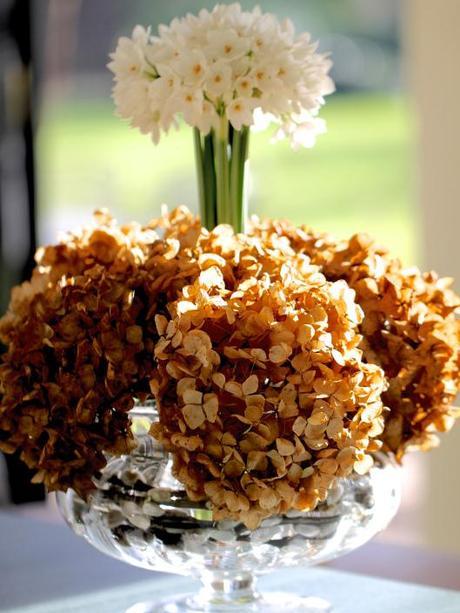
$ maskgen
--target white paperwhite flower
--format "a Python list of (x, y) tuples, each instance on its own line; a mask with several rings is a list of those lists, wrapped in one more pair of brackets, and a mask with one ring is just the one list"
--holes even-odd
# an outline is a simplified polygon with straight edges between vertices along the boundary
[(209, 133), (212, 128), (217, 129), (219, 122), (219, 117), (216, 111), (214, 106), (210, 101), (204, 100), (202, 104), (201, 113), (196, 125), (201, 133), (205, 135)]
[(281, 80), (277, 78), (276, 73), (270, 62), (266, 60), (265, 62), (261, 62), (252, 69), (249, 74), (249, 77), (254, 81), (255, 87), (263, 93), (269, 93), (274, 91), (283, 92), (283, 88), (284, 84)]
[[(269, 127), (269, 125), (276, 122), (276, 117), (275, 117), (269, 113), (264, 113), (260, 107), (258, 107), (254, 110), (253, 117), (253, 123), (252, 127), (255, 132), (259, 132), (264, 131)], [(276, 140), (274, 136), (272, 140)]]
[(214, 99), (232, 90), (232, 71), (230, 66), (223, 60), (219, 60), (211, 65), (206, 77), (205, 90), (207, 94), (210, 98)]
[(139, 25), (138, 25), (133, 28), (132, 38), (136, 45), (137, 45), (141, 48), (145, 49), (145, 47), (149, 44), (150, 36), (150, 28), (147, 29)]
[(231, 61), (240, 58), (250, 51), (250, 40), (246, 37), (241, 37), (232, 29), (225, 28), (221, 28), (207, 32), (207, 39), (206, 54), (211, 60), (216, 61), (220, 59)]
[(254, 80), (249, 76), (241, 76), (236, 80), (235, 85), (235, 90), (238, 95), (244, 97), (252, 97), (255, 85)]
[(232, 100), (228, 106), (226, 111), (228, 119), (232, 125), (236, 130), (240, 130), (243, 125), (251, 125), (253, 122), (253, 115), (254, 105), (249, 98), (237, 98)]
[(164, 104), (181, 89), (181, 83), (179, 77), (171, 71), (167, 72), (164, 72), (164, 75), (152, 81), (148, 84), (151, 102), (156, 106)]
[(298, 115), (294, 115), (287, 121), (281, 124), (273, 138), (275, 142), (285, 138), (289, 138), (293, 149), (296, 150), (302, 147), (307, 148), (313, 147), (316, 141), (316, 136), (326, 132), (326, 124), (323, 119), (316, 117), (311, 117), (306, 113)]
[(203, 105), (204, 99), (201, 90), (197, 90), (192, 88), (181, 88), (178, 93), (171, 101), (173, 107), (175, 107), (180, 110), (186, 123), (192, 126), (196, 126), (200, 121), (203, 110)]
[(202, 51), (198, 50), (192, 50), (187, 53), (181, 53), (173, 63), (173, 69), (181, 79), (183, 84), (187, 87), (193, 87), (197, 89), (202, 89), (201, 87), (204, 81), (207, 77), (208, 69), (206, 57)]
[[(135, 120), (137, 117), (141, 117), (150, 106), (149, 95), (149, 84), (139, 79), (127, 82), (121, 81), (116, 84), (113, 91), (113, 95), (115, 100), (117, 113), (122, 117)], [(136, 127), (142, 128), (142, 125), (136, 125)], [(138, 123), (136, 120), (132, 123)]]
[(205, 133), (226, 119), (237, 130), (254, 125), (256, 116), (279, 125), (275, 138), (288, 137), (294, 147), (311, 146), (317, 134), (324, 130), (324, 125), (315, 118), (327, 95), (335, 89), (328, 73), (331, 66), (330, 58), (317, 52), (317, 44), (312, 42), (309, 34), (296, 35), (290, 20), (279, 21), (273, 14), (264, 13), (258, 8), (251, 11), (243, 11), (238, 3), (228, 5), (217, 5), (212, 11), (202, 10), (197, 14), (174, 20), (167, 26), (160, 26), (156, 37), (152, 37), (149, 31), (139, 26), (135, 28), (131, 38), (121, 37), (108, 65), (114, 74), (115, 82), (113, 93), (118, 113), (145, 133), (150, 130), (156, 143), (161, 132), (166, 132), (178, 116), (182, 116), (188, 124)]
[(113, 59), (107, 66), (117, 75), (119, 79), (128, 79), (141, 76), (143, 70), (145, 66), (145, 58), (142, 48), (132, 40), (126, 37), (121, 37), (118, 42), (117, 52), (113, 54)]

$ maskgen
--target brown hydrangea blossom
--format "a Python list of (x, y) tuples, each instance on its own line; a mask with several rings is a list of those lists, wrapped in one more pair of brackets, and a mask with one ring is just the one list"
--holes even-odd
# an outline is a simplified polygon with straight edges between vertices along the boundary
[(157, 330), (161, 337), (154, 351), (159, 366), (150, 382), (160, 410), (160, 421), (152, 427), (152, 433), (174, 453), (174, 471), (192, 499), (210, 498), (215, 519), (235, 518), (254, 528), (266, 516), (293, 508), (313, 509), (319, 500), (324, 500), (334, 477), (348, 475), (353, 469), (364, 473), (372, 464), (372, 457), (366, 453), (380, 448), (376, 438), (383, 430), (381, 394), (385, 385), (382, 371), (376, 366), (362, 363), (357, 328), (363, 313), (354, 301), (354, 293), (343, 280), (330, 284), (306, 256), (296, 254), (284, 242), (272, 237), (266, 241), (233, 234), (229, 227), (218, 227), (209, 235), (205, 230), (189, 256), (197, 261), (200, 272), (191, 284), (184, 286), (177, 300), (168, 306), (171, 318), (156, 315)]
[(458, 410), (451, 406), (460, 385), (460, 323), (456, 317), (460, 298), (450, 290), (452, 279), (441, 279), (434, 273), (422, 273), (416, 268), (404, 269), (399, 260), (390, 257), (387, 250), (375, 244), (367, 235), (357, 234), (347, 241), (337, 241), (328, 235), (317, 234), (307, 228), (297, 228), (286, 222), (265, 222), (261, 224), (256, 220), (252, 231), (256, 236), (266, 237), (275, 234), (279, 240), (285, 240), (297, 253), (305, 253), (318, 265), (329, 280), (344, 279), (356, 292), (356, 298), (365, 315), (360, 327), (363, 338), (362, 347), (367, 361), (382, 366), (389, 383), (388, 389), (383, 395), (384, 404), (391, 410), (386, 415), (385, 430), (383, 436), (387, 449), (395, 451), (399, 459), (410, 448), (428, 449), (437, 443), (437, 438), (433, 433), (449, 430), (458, 414)]
[[(127, 412), (132, 408), (134, 400), (148, 393), (148, 381), (154, 365), (153, 353), (157, 337), (153, 319), (158, 309), (168, 301), (168, 290), (175, 295), (176, 286), (181, 287), (181, 276), (189, 266), (185, 261), (180, 271), (176, 256), (183, 240), (186, 244), (194, 227), (194, 220), (188, 212), (180, 210), (143, 228), (136, 224), (119, 227), (104, 211), (96, 214), (96, 226), (68, 236), (58, 245), (39, 250), (32, 280), (13, 290), (9, 311), (0, 322), (0, 339), (7, 347), (0, 366), (0, 449), (6, 452), (21, 450), (21, 457), (30, 467), (38, 469), (34, 480), (44, 482), (49, 490), (73, 488), (83, 496), (93, 487), (92, 477), (106, 462), (103, 452), (122, 453), (130, 449), (132, 437)], [(160, 239), (154, 230), (155, 226), (164, 226), (164, 238)]]

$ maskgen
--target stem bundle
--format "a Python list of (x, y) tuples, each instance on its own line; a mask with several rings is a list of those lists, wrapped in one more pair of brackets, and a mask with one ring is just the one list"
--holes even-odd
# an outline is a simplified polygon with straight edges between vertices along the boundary
[(244, 189), (245, 167), (248, 153), (249, 135), (249, 127), (243, 126), (241, 130), (234, 130), (227, 121), (223, 118), (218, 130), (213, 129), (208, 135), (203, 136), (198, 129), (194, 127), (195, 156), (199, 190), (200, 213), (203, 226), (211, 230), (220, 223), (230, 224), (236, 232), (243, 232), (246, 216), (246, 206)]

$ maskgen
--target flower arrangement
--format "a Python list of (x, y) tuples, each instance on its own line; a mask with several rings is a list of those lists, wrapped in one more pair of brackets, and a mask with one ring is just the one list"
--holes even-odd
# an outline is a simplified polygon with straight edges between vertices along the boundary
[(113, 95), (118, 113), (143, 133), (150, 134), (155, 145), (159, 142), (161, 134), (177, 124), (178, 114), (194, 131), (195, 149), (199, 183), (201, 220), (208, 230), (221, 223), (230, 223), (238, 232), (244, 229), (244, 167), (247, 156), (250, 125), (274, 123), (278, 125), (275, 139), (289, 137), (294, 148), (314, 145), (316, 135), (324, 131), (324, 122), (316, 116), (326, 96), (335, 89), (328, 73), (332, 63), (327, 56), (318, 53), (308, 34), (296, 36), (292, 22), (286, 20), (281, 23), (271, 14), (263, 14), (258, 7), (251, 12), (243, 12), (239, 4), (216, 5), (212, 13), (202, 9), (198, 16), (188, 15), (182, 19), (174, 19), (169, 26), (160, 26), (158, 36), (152, 37), (149, 31), (139, 26), (135, 28), (131, 38), (121, 37), (109, 65), (115, 76)]
[(243, 234), (243, 177), (250, 127), (260, 115), (279, 124), (278, 135), (289, 135), (294, 145), (311, 145), (321, 125), (315, 115), (331, 87), (328, 58), (317, 53), (307, 34), (296, 38), (291, 24), (254, 10), (251, 14), (232, 4), (172, 22), (155, 37), (137, 27), (131, 39), (121, 38), (109, 66), (115, 73), (114, 95), (119, 113), (157, 142), (180, 115), (194, 129), (201, 193), (201, 220), (182, 206), (142, 226), (135, 223), (119, 226), (106, 211), (96, 212), (93, 226), (68, 234), (59, 244), (38, 250), (33, 278), (13, 290), (9, 311), (0, 321), (0, 340), (7, 346), (0, 364), (0, 449), (8, 453), (16, 450), (50, 491), (72, 488), (86, 498), (94, 487), (93, 479), (106, 463), (106, 454), (128, 454), (134, 444), (128, 415), (136, 400), (155, 399), (159, 416), (150, 433), (172, 453), (175, 474), (192, 500), (207, 500), (216, 520), (231, 518), (255, 529), (263, 518), (293, 509), (310, 510), (325, 499), (336, 478), (369, 471), (376, 451), (393, 452), (399, 461), (409, 449), (428, 449), (437, 443), (435, 433), (449, 430), (459, 412), (451, 406), (460, 385), (460, 325), (456, 317), (460, 299), (449, 288), (450, 280), (406, 268), (363, 234), (343, 241), (282, 221), (252, 219)]

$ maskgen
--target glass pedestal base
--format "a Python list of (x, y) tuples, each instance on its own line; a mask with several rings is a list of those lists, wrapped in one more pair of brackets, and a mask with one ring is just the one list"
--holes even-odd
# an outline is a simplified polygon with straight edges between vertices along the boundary
[(201, 576), (202, 588), (198, 593), (165, 599), (159, 602), (145, 602), (136, 604), (129, 608), (126, 613), (270, 613), (293, 612), (300, 613), (325, 613), (331, 611), (331, 607), (328, 602), (320, 598), (312, 597), (302, 597), (291, 593), (277, 592), (258, 592), (256, 588), (256, 579), (252, 574), (244, 573), (234, 575), (220, 576), (210, 573)]

